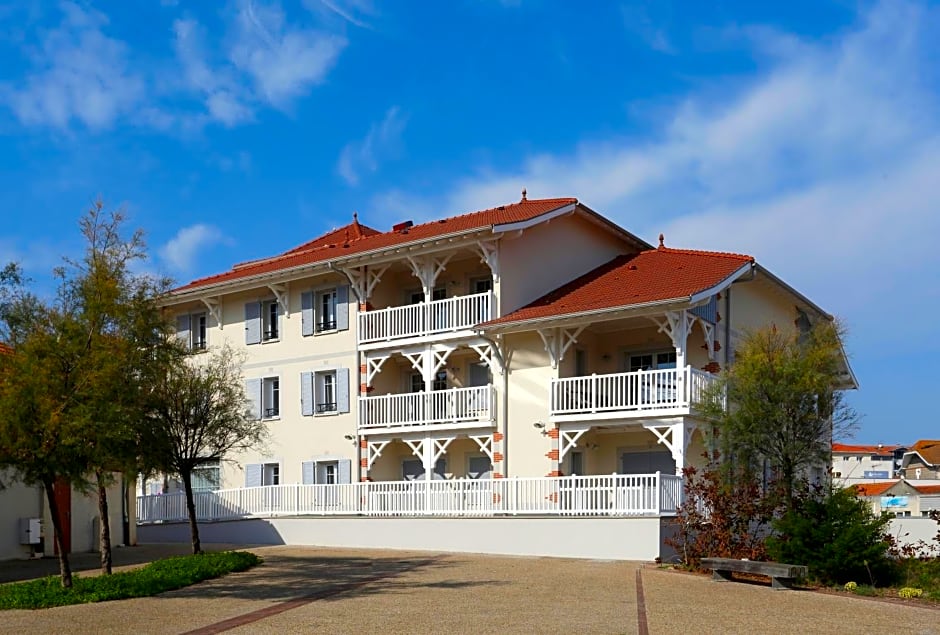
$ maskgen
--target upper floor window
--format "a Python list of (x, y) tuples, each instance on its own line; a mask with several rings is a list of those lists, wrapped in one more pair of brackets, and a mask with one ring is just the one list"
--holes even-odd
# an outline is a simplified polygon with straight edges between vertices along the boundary
[(267, 341), (271, 340), (275, 340), (279, 338), (279, 331), (278, 327), (279, 307), (277, 301), (267, 301), (262, 303), (263, 340)]
[(337, 294), (335, 288), (317, 293), (317, 314), (316, 331), (321, 332), (337, 329), (336, 313), (337, 299)]
[(629, 371), (633, 372), (641, 370), (666, 369), (672, 369), (676, 368), (676, 354), (674, 350), (668, 352), (634, 355), (629, 355), (627, 360)]
[(334, 371), (316, 373), (316, 388), (315, 392), (316, 402), (316, 413), (321, 414), (337, 411), (337, 399), (336, 372)]
[(246, 387), (251, 406), (253, 416), (257, 419), (268, 419), (280, 417), (280, 392), (279, 377), (272, 376), (268, 377), (246, 380)]
[(195, 351), (201, 351), (206, 349), (207, 345), (207, 314), (203, 312), (198, 313), (186, 314), (177, 316), (177, 335), (188, 350)]
[(305, 416), (348, 413), (350, 400), (349, 369), (340, 367), (301, 373), (301, 414)]
[(479, 278), (471, 281), (471, 287), (472, 293), (476, 294), (490, 292), (493, 288), (493, 282), (492, 278)]

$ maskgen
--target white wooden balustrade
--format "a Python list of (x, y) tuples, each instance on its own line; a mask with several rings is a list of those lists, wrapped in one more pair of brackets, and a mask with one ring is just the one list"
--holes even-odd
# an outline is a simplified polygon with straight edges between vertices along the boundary
[(480, 293), (416, 304), (362, 312), (358, 314), (358, 339), (360, 344), (404, 338), (424, 336), (467, 329), (492, 318), (493, 297), (491, 292)]
[(495, 390), (492, 385), (474, 387), (449, 389), (436, 391), (363, 397), (359, 397), (360, 429), (405, 428), (416, 428), (422, 426), (438, 426), (477, 422), (489, 423), (494, 419)]
[[(481, 480), (469, 479), (357, 483), (333, 485), (279, 485), (195, 493), (197, 519), (205, 521), (268, 516), (303, 515), (472, 517), (477, 516), (674, 516), (682, 500), (683, 486), (680, 476), (656, 473), (645, 475), (578, 476)], [(184, 522), (187, 517), (184, 493), (167, 494), (137, 498), (137, 523)]]
[(622, 413), (626, 416), (644, 416), (652, 411), (672, 410), (679, 414), (688, 414), (694, 405), (703, 401), (710, 386), (717, 380), (715, 376), (688, 366), (682, 369), (663, 369), (551, 379), (551, 415), (580, 415), (602, 413)]

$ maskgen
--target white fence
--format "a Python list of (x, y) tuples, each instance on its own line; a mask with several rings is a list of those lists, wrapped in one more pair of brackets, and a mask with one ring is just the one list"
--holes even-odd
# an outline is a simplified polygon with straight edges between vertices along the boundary
[(551, 415), (596, 413), (620, 411), (629, 412), (640, 412), (664, 409), (690, 409), (693, 404), (703, 401), (708, 387), (718, 379), (714, 376), (687, 366), (683, 369), (663, 369), (552, 379), (551, 394)]
[(360, 343), (383, 341), (400, 338), (421, 336), (465, 329), (492, 319), (491, 310), (494, 304), (491, 291), (422, 303), (363, 312), (358, 313), (358, 335)]
[(440, 424), (453, 424), (465, 422), (491, 422), (494, 417), (495, 391), (492, 385), (475, 387), (458, 388), (426, 392), (387, 395), (359, 398), (360, 409), (360, 428), (410, 427)]
[[(321, 515), (468, 517), (483, 516), (534, 515), (583, 517), (598, 516), (673, 516), (681, 502), (683, 489), (681, 477), (657, 473), (648, 475), (581, 476), (479, 480), (465, 479), (429, 481), (371, 482), (334, 485), (280, 485), (195, 493), (196, 512), (198, 520), (216, 520), (252, 517), (299, 515)], [(140, 497), (137, 501), (137, 520), (140, 524), (180, 521), (188, 519), (184, 493)]]

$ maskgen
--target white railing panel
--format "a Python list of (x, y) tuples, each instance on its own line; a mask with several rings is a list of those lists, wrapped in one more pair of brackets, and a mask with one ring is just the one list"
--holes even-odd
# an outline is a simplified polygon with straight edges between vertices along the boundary
[[(337, 485), (283, 485), (233, 489), (198, 493), (195, 498), (197, 518), (202, 521), (294, 515), (328, 516), (333, 515), (467, 517), (480, 516), (546, 515), (580, 517), (595, 516), (674, 516), (682, 500), (683, 484), (680, 476), (653, 474), (649, 475), (595, 475), (534, 478), (426, 480), (354, 483)], [(188, 519), (183, 493), (137, 497), (138, 523), (180, 522)]]
[(416, 337), (466, 329), (478, 324), (492, 319), (493, 296), (491, 292), (481, 293), (416, 304), (362, 312), (358, 314), (358, 335), (360, 343), (383, 341), (409, 337)]
[(364, 397), (359, 397), (360, 411), (360, 428), (406, 427), (449, 424), (482, 421), (492, 421), (494, 412), (495, 388), (491, 385), (476, 387), (458, 388), (436, 391)]
[(707, 389), (717, 378), (712, 375), (687, 366), (683, 369), (661, 369), (555, 379), (551, 379), (551, 414), (588, 414), (610, 412), (638, 412), (661, 409), (690, 408), (692, 404), (701, 402)]

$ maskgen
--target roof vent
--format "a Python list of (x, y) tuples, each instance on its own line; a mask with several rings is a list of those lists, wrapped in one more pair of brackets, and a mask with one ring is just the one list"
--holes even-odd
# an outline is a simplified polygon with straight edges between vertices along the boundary
[(412, 227), (414, 223), (410, 220), (408, 220), (400, 223), (396, 224), (392, 227), (392, 231), (396, 232), (400, 232), (408, 229)]

